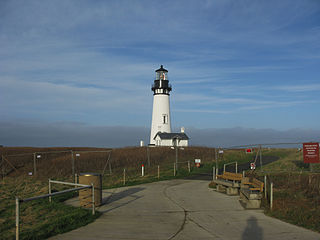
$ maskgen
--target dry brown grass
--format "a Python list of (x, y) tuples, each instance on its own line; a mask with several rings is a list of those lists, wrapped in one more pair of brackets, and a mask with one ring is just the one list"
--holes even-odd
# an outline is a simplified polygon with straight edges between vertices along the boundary
[[(109, 172), (109, 166), (105, 166), (108, 160), (109, 154), (105, 152), (97, 153), (83, 151), (107, 151), (111, 149), (103, 148), (55, 148), (3, 147), (1, 153), (10, 164), (6, 160), (3, 165), (4, 172), (6, 176), (27, 176), (29, 172), (33, 172), (33, 153), (38, 152), (49, 152), (41, 155), (41, 158), (36, 160), (37, 177), (47, 178), (52, 177), (58, 178), (63, 177), (70, 176), (72, 172), (72, 163), (71, 150), (80, 154), (79, 158), (74, 155), (75, 163), (75, 173), (88, 172), (101, 172), (106, 168)], [(147, 151), (149, 151), (150, 166), (173, 164), (175, 157), (175, 151), (168, 147), (149, 148), (149, 150), (145, 147), (131, 147), (125, 148), (113, 149), (110, 160), (112, 171), (116, 171), (125, 168), (140, 168), (141, 164), (148, 165), (148, 155)], [(188, 161), (194, 161), (195, 158), (201, 158), (203, 162), (208, 162), (214, 160), (214, 149), (202, 147), (188, 147), (183, 150), (179, 150), (178, 155), (179, 162)], [(55, 151), (68, 151), (60, 153)], [(14, 155), (21, 154), (17, 156)]]
[(270, 179), (274, 182), (275, 189), (274, 190), (274, 199), (273, 210), (267, 209), (267, 213), (270, 215), (294, 224), (320, 232), (320, 174), (296, 173), (277, 173), (279, 174), (270, 175)]

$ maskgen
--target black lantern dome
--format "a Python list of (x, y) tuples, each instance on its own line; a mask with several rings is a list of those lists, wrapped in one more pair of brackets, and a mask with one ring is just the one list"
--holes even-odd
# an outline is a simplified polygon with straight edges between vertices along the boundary
[(161, 94), (171, 95), (169, 94), (172, 89), (171, 85), (169, 84), (168, 75), (168, 70), (166, 70), (161, 64), (160, 68), (155, 71), (156, 72), (156, 76), (154, 82), (154, 83), (151, 88), (154, 93), (154, 95)]

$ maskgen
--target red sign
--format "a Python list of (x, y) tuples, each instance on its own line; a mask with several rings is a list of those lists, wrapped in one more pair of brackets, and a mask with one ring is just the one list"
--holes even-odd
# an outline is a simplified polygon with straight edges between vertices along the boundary
[(246, 153), (252, 153), (252, 149), (251, 148), (247, 148), (246, 151)]
[(319, 143), (303, 143), (303, 153), (304, 163), (319, 163)]

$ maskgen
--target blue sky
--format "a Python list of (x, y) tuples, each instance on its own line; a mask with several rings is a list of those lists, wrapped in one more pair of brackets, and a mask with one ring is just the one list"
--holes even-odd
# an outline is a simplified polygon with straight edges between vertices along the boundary
[(238, 127), (248, 129), (272, 129), (278, 131), (287, 131), (291, 129), (319, 130), (320, 73), (320, 2), (316, 0), (297, 1), (293, 0), (271, 1), (200, 1), (121, 1), (12, 1), (2, 0), (0, 6), (0, 119), (3, 124), (24, 124), (27, 129), (29, 124), (50, 125), (79, 125), (91, 127), (126, 127), (150, 129), (153, 97), (150, 87), (154, 79), (154, 72), (162, 63), (169, 72), (169, 79), (173, 87), (171, 98), (171, 119), (175, 130), (184, 125), (187, 129), (225, 129)]

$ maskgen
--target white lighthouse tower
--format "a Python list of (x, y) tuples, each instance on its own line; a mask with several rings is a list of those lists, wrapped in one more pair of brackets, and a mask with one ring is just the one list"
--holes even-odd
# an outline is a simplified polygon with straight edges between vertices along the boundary
[(151, 89), (154, 93), (153, 104), (152, 121), (150, 139), (150, 145), (155, 145), (156, 143), (155, 137), (157, 133), (161, 132), (161, 133), (165, 132), (166, 133), (171, 133), (170, 109), (170, 99), (169, 101), (170, 92), (172, 89), (168, 79), (168, 72), (161, 64), (160, 68), (155, 71), (156, 73), (155, 79)]

